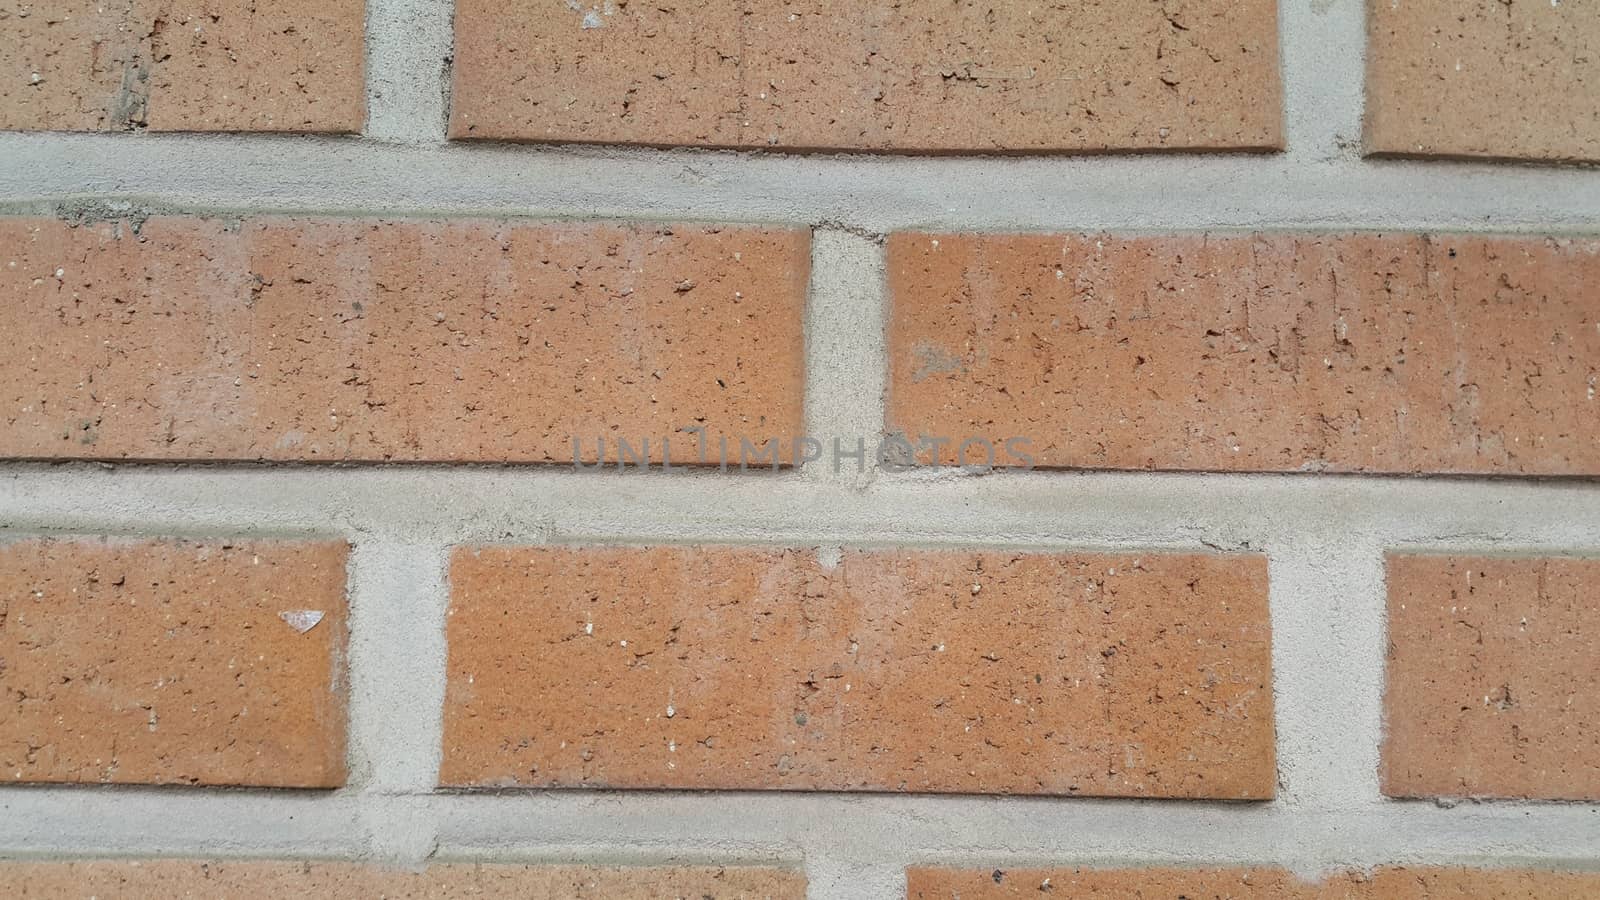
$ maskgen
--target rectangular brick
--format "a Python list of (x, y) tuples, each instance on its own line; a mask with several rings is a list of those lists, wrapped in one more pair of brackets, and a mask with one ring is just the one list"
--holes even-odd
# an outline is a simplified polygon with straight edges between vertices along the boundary
[(628, 866), (441, 864), (417, 872), (341, 863), (153, 860), (149, 861), (37, 862), (0, 863), (0, 893), (44, 900), (80, 900), (85, 897), (179, 897), (194, 898), (301, 897), (323, 900), (378, 896), (390, 900), (648, 900), (667, 897), (692, 897), (707, 900), (804, 900), (807, 882), (801, 872), (775, 868), (732, 866)]
[(359, 0), (279, 0), (269, 5), (243, 0), (117, 0), (101, 4), (71, 0), (9, 3), (0, 18), (0, 130), (118, 131), (145, 128), (162, 131), (360, 132), (364, 118), (364, 4)]
[(6, 781), (330, 788), (345, 781), (345, 543), (341, 542), (36, 539), (0, 545), (0, 776)]
[(849, 550), (824, 561), (813, 551), (731, 547), (585, 548), (460, 548), (453, 557), (442, 784), (483, 786), (904, 791), (1246, 799), (1270, 798), (1275, 784), (1266, 564), (1260, 556), (1063, 554), (948, 551)]
[(1463, 3), (1458, 0), (1369, 0), (1365, 145), (1369, 152), (1395, 155), (1510, 158), (1552, 161), (1600, 161), (1600, 5), (1590, 2)]
[(1600, 633), (1600, 559), (1390, 554), (1387, 559), (1389, 642), (1382, 773), (1384, 794), (1400, 797), (1480, 797), (1600, 800), (1600, 657), (1593, 637)]
[(544, 0), (510, 9), (494, 0), (458, 0), (451, 129), (452, 137), (730, 147), (910, 151), (1074, 151), (1280, 148), (1283, 139), (1275, 3), (1270, 0), (1196, 0), (1180, 5), (1105, 1), (1068, 4), (935, 2), (920, 0), (863, 8), (784, 2), (728, 4), (666, 0), (642, 5)]
[(1353, 872), (1331, 875), (1320, 881), (1305, 881), (1283, 870), (1267, 868), (1202, 868), (1102, 869), (1088, 868), (972, 869), (914, 868), (907, 871), (909, 900), (997, 900), (1010, 897), (1093, 898), (1227, 898), (1231, 900), (1440, 900), (1446, 898), (1497, 900), (1586, 900), (1600, 895), (1600, 874), (1517, 869), (1393, 866), (1380, 868), (1370, 874)]
[[(0, 359), (0, 456), (36, 458), (352, 461), (573, 462), (575, 439), (591, 461), (604, 437), (607, 460), (617, 458), (619, 436), (661, 462), (664, 438), (692, 425), (705, 428), (715, 463), (718, 438), (761, 440), (800, 433), (803, 396), (803, 313), (809, 275), (809, 233), (802, 230), (475, 221), (426, 222), (272, 218), (236, 222), (156, 216), (134, 232), (123, 222), (75, 227), (53, 219), (0, 220), (0, 292), (12, 299), (0, 312), (11, 351)], [(697, 436), (681, 433), (672, 450), (675, 463), (692, 462)]]
[[(1592, 301), (1592, 286), (1600, 281), (1600, 240), (1446, 235), (944, 235), (896, 234), (889, 239), (890, 347), (889, 427), (913, 439), (987, 437), (1003, 466), (1029, 463), (1002, 448), (1005, 439), (1027, 438), (1023, 451), (1042, 467), (1224, 471), (1600, 475), (1600, 310)], [(954, 443), (940, 453), (945, 464), (956, 462)]]

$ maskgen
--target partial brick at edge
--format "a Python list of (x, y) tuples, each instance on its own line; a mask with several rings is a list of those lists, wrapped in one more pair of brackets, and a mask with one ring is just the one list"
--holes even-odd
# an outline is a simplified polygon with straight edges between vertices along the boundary
[(364, 123), (364, 4), (359, 0), (277, 0), (270, 4), (233, 0), (209, 0), (204, 4), (174, 0), (124, 0), (103, 4), (56, 0), (16, 4), (0, 20), (0, 129), (67, 131), (169, 131), (360, 132)]
[(61, 539), (27, 539), (0, 546), (0, 671), (8, 696), (0, 720), (0, 782), (93, 783), (325, 788), (342, 786), (346, 769), (346, 546), (345, 542)]
[(1600, 313), (1591, 296), (1600, 279), (1600, 240), (1390, 234), (1116, 235), (893, 235), (887, 248), (891, 302), (888, 425), (912, 438), (985, 436), (994, 444), (1025, 437), (1035, 465), (1054, 468), (1578, 476), (1600, 474)]
[(1390, 554), (1387, 559), (1388, 613), (1388, 657), (1382, 773), (1384, 794), (1399, 797), (1477, 797), (1600, 801), (1600, 656), (1593, 639), (1600, 631), (1600, 558)]
[(905, 791), (1259, 800), (1272, 797), (1276, 781), (1266, 563), (1255, 555), (1037, 554), (984, 551), (845, 550), (841, 559), (819, 559), (815, 551), (725, 547), (460, 548), (453, 558), (442, 784), (453, 786)]
[(1068, 4), (903, 2), (866, 7), (841, 4), (658, 2), (589, 4), (541, 0), (510, 8), (493, 0), (460, 0), (457, 5), (451, 137), (756, 148), (955, 152), (1276, 149), (1283, 143), (1276, 4), (1270, 0), (1191, 0), (1181, 5), (1101, 0)]
[(728, 900), (804, 900), (807, 880), (801, 871), (757, 866), (639, 866), (527, 865), (454, 863), (433, 865), (419, 871), (348, 863), (288, 861), (244, 861), (126, 860), (78, 862), (0, 862), (0, 893), (49, 900), (79, 900), (83, 897), (304, 897), (313, 900), (340, 900), (352, 897), (382, 897), (391, 900), (650, 900), (663, 897), (724, 898)]
[(1522, 869), (1385, 866), (1369, 874), (1355, 871), (1331, 874), (1319, 881), (1306, 881), (1289, 872), (1271, 868), (995, 868), (973, 869), (917, 868), (907, 870), (907, 900), (999, 900), (1003, 898), (1080, 897), (1225, 898), (1232, 900), (1438, 900), (1445, 897), (1502, 900), (1589, 900), (1600, 895), (1600, 874)]
[(111, 222), (76, 227), (46, 219), (0, 220), (0, 330), (10, 345), (0, 362), (0, 457), (174, 460), (573, 462), (576, 439), (585, 461), (617, 457), (619, 437), (660, 463), (669, 437), (674, 463), (694, 462), (699, 438), (679, 429), (703, 427), (708, 447), (778, 438), (786, 460), (802, 427), (804, 368), (803, 314), (809, 276), (808, 230), (617, 224), (268, 218), (237, 221), (155, 216), (139, 227)]
[(1600, 162), (1600, 5), (1592, 2), (1532, 2), (1464, 3), (1459, 0), (1369, 0), (1365, 140), (1367, 152), (1387, 155), (1496, 158), (1541, 161)]

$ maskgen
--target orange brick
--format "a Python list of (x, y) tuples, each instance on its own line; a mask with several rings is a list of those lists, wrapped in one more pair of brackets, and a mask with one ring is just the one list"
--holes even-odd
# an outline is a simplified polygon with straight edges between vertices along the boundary
[(1600, 631), (1600, 559), (1390, 555), (1387, 561), (1389, 629), (1388, 680), (1385, 699), (1386, 727), (1382, 766), (1384, 793), (1402, 797), (1456, 796), (1600, 800), (1600, 658), (1593, 639)]
[(6, 781), (150, 784), (188, 784), (323, 788), (341, 786), (345, 778), (345, 544), (254, 540), (242, 543), (40, 539), (0, 545), (0, 671), (7, 696), (0, 708), (0, 777)]
[(9, 3), (0, 20), (0, 128), (22, 130), (113, 131), (143, 128), (165, 131), (359, 132), (364, 120), (363, 40), (364, 4), (358, 0), (277, 0), (269, 5), (242, 0), (116, 0), (106, 4), (61, 0)]
[[(122, 223), (75, 227), (51, 220), (0, 220), (0, 292), (13, 299), (0, 313), (12, 351), (0, 359), (0, 454), (8, 457), (215, 460), (572, 462), (575, 439), (591, 461), (603, 436), (607, 458), (616, 459), (618, 437), (662, 460), (662, 439), (695, 424), (707, 429), (714, 463), (718, 437), (756, 442), (801, 430), (804, 343), (802, 322), (809, 270), (809, 237), (806, 231), (470, 221), (436, 223), (274, 218), (236, 223), (175, 217), (149, 219), (136, 236)], [(698, 438), (680, 433), (673, 449), (676, 463), (691, 462)]]
[(1232, 900), (1437, 900), (1444, 897), (1504, 900), (1586, 900), (1600, 895), (1600, 875), (1588, 873), (1478, 868), (1384, 867), (1369, 875), (1357, 872), (1333, 875), (1320, 882), (1306, 882), (1283, 870), (1260, 868), (1222, 868), (1097, 869), (1085, 868), (962, 870), (918, 867), (907, 871), (909, 900), (998, 900), (1009, 897), (1096, 898), (1228, 898)]
[(1365, 144), (1370, 152), (1398, 155), (1512, 158), (1557, 161), (1600, 161), (1600, 5), (1585, 2), (1463, 3), (1458, 0), (1370, 0)]
[(352, 864), (285, 862), (199, 862), (163, 860), (159, 861), (29, 862), (0, 863), (0, 893), (44, 900), (79, 900), (84, 897), (184, 897), (189, 898), (302, 897), (314, 900), (340, 900), (354, 896), (407, 900), (649, 900), (666, 897), (691, 897), (712, 900), (804, 900), (806, 881), (800, 872), (774, 868), (694, 866), (650, 867), (551, 865), (546, 866), (445, 864), (414, 872)]
[(488, 786), (911, 791), (1250, 799), (1271, 798), (1275, 783), (1266, 564), (1261, 557), (1216, 555), (1033, 555), (1003, 552), (847, 550), (835, 565), (822, 565), (813, 551), (721, 547), (483, 548), (458, 550), (453, 560), (442, 783), (454, 786)]
[(1043, 467), (1228, 471), (1600, 475), (1600, 424), (1595, 397), (1600, 370), (1600, 312), (1592, 301), (1592, 286), (1600, 280), (1600, 241), (1421, 235), (1091, 236), (899, 234), (889, 239), (888, 260), (891, 292), (889, 426), (913, 438), (986, 436), (1004, 465), (1027, 464), (1020, 454), (1004, 453), (1003, 440), (1026, 437), (1034, 463)]
[(779, 148), (917, 151), (1072, 151), (1278, 148), (1282, 143), (1276, 5), (1270, 0), (1193, 0), (1180, 6), (1107, 0), (1075, 4), (906, 2), (867, 8), (841, 3), (703, 3), (674, 0), (635, 4), (540, 0), (511, 9), (492, 0), (459, 0), (457, 10), (451, 135), (466, 138)]

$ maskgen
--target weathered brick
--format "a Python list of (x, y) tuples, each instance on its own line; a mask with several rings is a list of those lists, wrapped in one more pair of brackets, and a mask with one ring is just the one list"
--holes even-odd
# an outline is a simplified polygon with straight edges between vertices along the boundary
[(1070, 4), (932, 2), (920, 0), (868, 7), (791, 2), (727, 4), (663, 0), (649, 4), (544, 0), (510, 9), (492, 0), (458, 0), (451, 135), (468, 138), (750, 147), (916, 151), (1072, 151), (1278, 148), (1282, 140), (1275, 3), (1270, 0), (1197, 0), (1179, 5), (1103, 0)]
[(0, 863), (0, 893), (44, 900), (79, 900), (84, 897), (191, 897), (195, 898), (302, 897), (323, 900), (353, 897), (380, 897), (392, 900), (650, 900), (669, 897), (708, 900), (804, 900), (806, 881), (800, 872), (775, 868), (695, 866), (648, 867), (557, 865), (504, 865), (444, 864), (413, 872), (358, 864), (282, 862), (200, 862), (163, 860), (157, 861), (37, 862)]
[(1319, 882), (1308, 882), (1282, 870), (1263, 868), (1200, 868), (1114, 869), (1072, 868), (963, 870), (934, 868), (908, 869), (908, 899), (917, 900), (944, 898), (967, 900), (996, 900), (1007, 897), (1116, 898), (1228, 898), (1234, 900), (1437, 900), (1445, 898), (1496, 900), (1584, 900), (1600, 895), (1600, 874), (1519, 869), (1404, 867), (1382, 867), (1369, 875), (1358, 872), (1332, 875)]
[(1365, 145), (1370, 152), (1400, 155), (1513, 158), (1558, 161), (1600, 161), (1600, 5), (1590, 2), (1465, 3), (1454, 0), (1369, 0)]
[(1600, 800), (1600, 657), (1593, 639), (1600, 631), (1600, 559), (1481, 557), (1394, 554), (1387, 558), (1389, 632), (1385, 738), (1382, 756), (1383, 789), (1387, 795), (1405, 797), (1457, 796)]
[(242, 0), (116, 0), (103, 4), (66, 0), (8, 0), (0, 11), (0, 128), (25, 130), (112, 131), (141, 128), (168, 131), (358, 132), (364, 120), (363, 41), (364, 4), (358, 0), (279, 0), (269, 5)]
[(1600, 311), (1592, 301), (1592, 285), (1600, 281), (1600, 240), (1421, 235), (1055, 236), (898, 234), (889, 239), (888, 260), (891, 292), (889, 426), (913, 438), (985, 436), (997, 446), (1001, 465), (1027, 464), (1001, 447), (1005, 438), (1027, 438), (1039, 466), (1126, 469), (1555, 475), (1600, 475), (1600, 363)]
[[(134, 232), (119, 222), (76, 227), (52, 220), (0, 221), (0, 292), (9, 298), (0, 315), (12, 351), (0, 359), (0, 456), (50, 458), (572, 462), (576, 438), (590, 460), (605, 437), (607, 458), (616, 459), (618, 437), (662, 460), (662, 439), (697, 424), (715, 441), (791, 436), (802, 428), (803, 324), (810, 242), (806, 231), (470, 221), (420, 222), (269, 218), (238, 223), (157, 216)], [(672, 449), (676, 463), (691, 462), (698, 438), (682, 433)]]
[(271, 541), (221, 542), (37, 539), (0, 545), (0, 777), (6, 781), (338, 787), (345, 779), (345, 544)]
[(730, 547), (566, 548), (460, 548), (453, 559), (442, 783), (457, 786), (862, 790), (1255, 799), (1272, 797), (1275, 783), (1266, 565), (1257, 555), (1034, 555), (1004, 552), (845, 550), (841, 559), (820, 562), (814, 551)]

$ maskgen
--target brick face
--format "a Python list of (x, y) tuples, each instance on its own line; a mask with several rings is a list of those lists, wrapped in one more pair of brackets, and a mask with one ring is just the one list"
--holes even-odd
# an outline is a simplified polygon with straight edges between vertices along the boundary
[(357, 0), (279, 0), (269, 5), (240, 0), (115, 0), (102, 4), (57, 0), (6, 0), (0, 14), (0, 128), (25, 130), (114, 131), (141, 128), (164, 131), (358, 132), (364, 118), (363, 49), (364, 4)]
[[(888, 244), (891, 370), (888, 425), (913, 437), (1027, 437), (1035, 463), (1043, 467), (1231, 471), (1600, 475), (1600, 422), (1594, 401), (1600, 367), (1600, 319), (1590, 289), (1600, 278), (1600, 243), (1594, 240), (1400, 235), (1175, 235), (1144, 237), (897, 234)], [(1023, 464), (1021, 457), (1001, 454), (1001, 464)]]
[(1389, 637), (1383, 784), (1385, 794), (1404, 797), (1460, 796), (1600, 800), (1600, 659), (1592, 637), (1600, 631), (1600, 609), (1593, 600), (1600, 591), (1600, 559), (1390, 555), (1387, 561)]
[(1492, 157), (1555, 161), (1600, 161), (1600, 6), (1586, 2), (1462, 3), (1455, 0), (1369, 0), (1366, 149), (1385, 154), (1460, 157)]
[(198, 862), (167, 860), (160, 861), (42, 862), (0, 863), (0, 893), (44, 900), (78, 900), (85, 897), (180, 897), (213, 898), (298, 896), (318, 900), (354, 897), (380, 897), (392, 900), (646, 900), (671, 897), (705, 900), (805, 900), (805, 879), (800, 872), (774, 868), (695, 866), (649, 867), (557, 865), (545, 866), (446, 864), (413, 871), (352, 864), (285, 862)]
[(443, 784), (457, 786), (810, 789), (1256, 799), (1272, 797), (1275, 781), (1265, 561), (1260, 557), (1217, 555), (1032, 555), (996, 552), (849, 550), (831, 567), (810, 551), (686, 546), (682, 548), (483, 548), (458, 550), (452, 564)]
[[(12, 416), (0, 420), (0, 455), (12, 457), (195, 460), (573, 462), (575, 437), (590, 461), (605, 436), (607, 458), (617, 458), (617, 436), (661, 461), (663, 437), (699, 424), (713, 443), (721, 436), (757, 441), (799, 433), (803, 398), (803, 314), (809, 271), (809, 234), (802, 230), (455, 221), (446, 223), (274, 218), (233, 222), (157, 216), (133, 233), (125, 222), (76, 227), (49, 219), (0, 220), (0, 292), (16, 299), (0, 312), (13, 352), (0, 358), (0, 398)], [(675, 463), (691, 461), (697, 437), (684, 433), (674, 444)]]
[(1600, 874), (1543, 871), (1526, 869), (1383, 867), (1370, 874), (1356, 872), (1332, 875), (1319, 882), (1308, 882), (1282, 870), (1262, 868), (1126, 869), (1062, 868), (1045, 869), (971, 869), (914, 868), (908, 871), (908, 900), (998, 900), (1012, 897), (1121, 898), (1227, 898), (1231, 900), (1440, 900), (1446, 898), (1497, 900), (1582, 900), (1600, 895)]
[(143, 541), (40, 539), (0, 545), (0, 778), (8, 782), (234, 785), (319, 788), (343, 785), (345, 774), (345, 547), (344, 543)]
[(796, 3), (597, 3), (539, 0), (511, 10), (492, 0), (459, 0), (451, 136), (467, 138), (785, 148), (920, 151), (1070, 151), (1276, 148), (1282, 143), (1275, 2), (1268, 0), (1202, 0), (1181, 5), (1100, 1), (1073, 4), (906, 2), (862, 8)]

